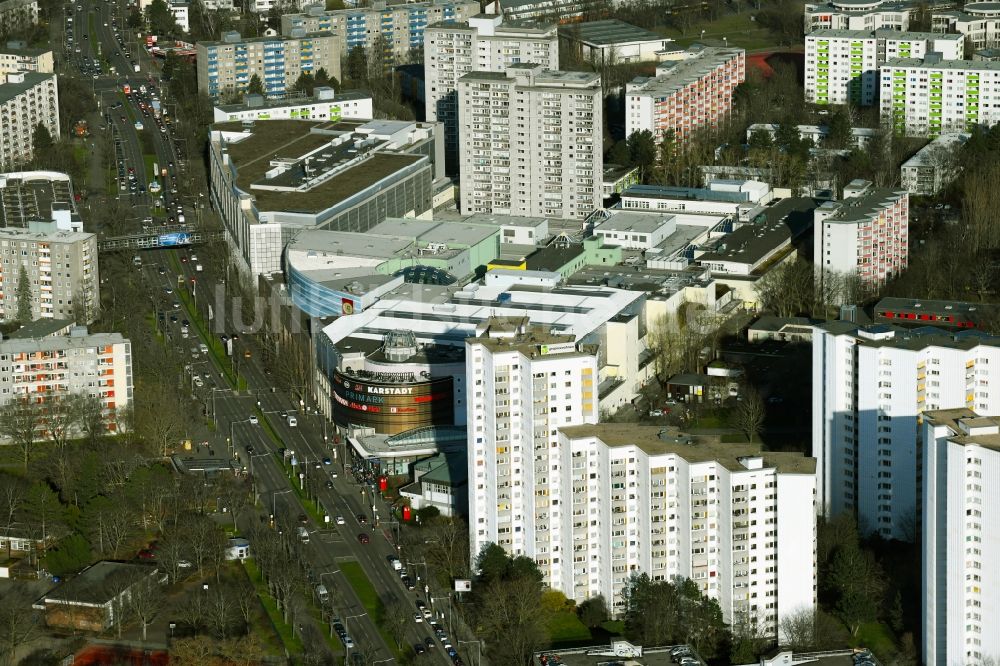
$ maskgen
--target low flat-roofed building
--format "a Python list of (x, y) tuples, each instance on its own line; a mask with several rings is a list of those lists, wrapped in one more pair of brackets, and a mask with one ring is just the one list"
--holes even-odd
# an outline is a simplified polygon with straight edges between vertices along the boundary
[(400, 488), (400, 496), (410, 499), (410, 506), (416, 510), (433, 507), (445, 516), (467, 515), (468, 509), (467, 460), (462, 449), (461, 456), (458, 452), (448, 453), (442, 452), (429, 458), (418, 461), (412, 465), (413, 482)]
[(763, 182), (752, 180), (710, 179), (705, 188), (692, 188), (668, 186), (634, 184), (621, 193), (621, 208), (626, 210), (657, 211), (692, 214), (727, 215), (746, 221), (750, 212), (772, 200), (774, 196), (770, 186)]
[(55, 336), (68, 335), (75, 324), (72, 320), (64, 319), (54, 319), (44, 318), (35, 320), (23, 325), (15, 331), (4, 336), (4, 339), (34, 339)]
[(33, 605), (44, 612), (46, 624), (54, 628), (99, 632), (122, 623), (125, 619), (123, 611), (134, 587), (142, 585), (158, 585), (156, 566), (108, 561), (99, 561), (46, 594)]
[(811, 228), (813, 211), (817, 203), (811, 198), (789, 198), (777, 201), (774, 205), (767, 207), (749, 223), (722, 237), (711, 247), (695, 252), (695, 261), (715, 273), (725, 273), (747, 276), (792, 249), (792, 241)]
[(606, 244), (629, 249), (647, 250), (657, 246), (676, 231), (677, 221), (673, 215), (652, 212), (648, 213), (633, 211), (608, 211), (612, 213), (604, 220), (594, 225), (594, 234)]
[(433, 183), (444, 179), (440, 125), (390, 120), (323, 122), (288, 120), (220, 123), (212, 126), (210, 134), (211, 192), (226, 229), (226, 237), (240, 269), (255, 276), (279, 271), (284, 247), (301, 229), (327, 229), (341, 231), (365, 232), (388, 217), (429, 216), (433, 207)]
[(599, 65), (607, 65), (650, 61), (658, 62), (667, 58), (670, 53), (682, 51), (680, 47), (672, 46), (674, 40), (617, 19), (579, 22), (567, 24), (559, 28), (560, 48), (572, 52), (581, 60)]
[(307, 230), (296, 235), (286, 247), (284, 265), (292, 301), (309, 316), (322, 317), (359, 312), (370, 305), (383, 294), (405, 282), (431, 282), (435, 284), (450, 284), (484, 270), (499, 253), (500, 229), (496, 226), (454, 222), (429, 221), (410, 218), (392, 218), (379, 223), (364, 233), (322, 230)]
[(874, 322), (899, 325), (932, 326), (948, 329), (978, 329), (994, 332), (1000, 321), (1000, 306), (995, 304), (940, 300), (885, 297), (874, 306)]
[(527, 19), (563, 21), (583, 16), (591, 12), (603, 13), (608, 7), (599, 0), (487, 0), (484, 9), (485, 13), (502, 15), (505, 21), (523, 20)]
[(440, 454), (451, 455), (464, 455), (467, 444), (467, 433), (465, 425), (430, 425), (407, 429), (395, 434), (378, 433), (373, 426), (350, 425), (346, 431), (346, 442), (349, 448), (349, 460), (367, 461), (375, 473), (397, 476), (408, 474), (412, 466), (419, 461), (435, 457)]
[(545, 271), (558, 273), (565, 277), (571, 275), (587, 265), (601, 265), (614, 266), (622, 262), (622, 248), (617, 246), (607, 246), (600, 237), (585, 238), (582, 242), (556, 240), (528, 255), (525, 260), (527, 271)]
[(288, 96), (281, 98), (273, 99), (257, 94), (246, 94), (241, 104), (216, 104), (213, 109), (213, 121), (217, 123), (233, 121), (256, 120), (278, 120), (282, 119), (322, 121), (361, 120), (373, 118), (373, 104), (371, 94), (361, 91), (344, 91), (336, 92), (332, 87), (316, 86), (311, 97)]
[(961, 168), (961, 160), (959, 152), (962, 145), (970, 138), (968, 134), (954, 133), (940, 135), (903, 163), (900, 168), (901, 186), (912, 195), (933, 196), (956, 178)]
[(813, 326), (822, 321), (804, 317), (780, 317), (769, 315), (765, 315), (760, 317), (748, 326), (747, 335), (749, 342), (760, 342), (772, 340), (794, 342), (811, 342), (813, 334)]
[(639, 183), (640, 179), (639, 167), (630, 167), (614, 164), (605, 164), (603, 168), (602, 189), (604, 198), (607, 199), (612, 196), (623, 192), (630, 187)]
[[(825, 125), (796, 125), (800, 140), (809, 140), (816, 146), (822, 146), (829, 134), (829, 127)], [(850, 132), (850, 139), (849, 148), (863, 149), (877, 136), (878, 130), (870, 128), (858, 127), (851, 127)], [(749, 126), (746, 132), (747, 142), (751, 141), (755, 134), (762, 133), (774, 141), (780, 125), (772, 123), (756, 123)]]
[[(38, 224), (54, 223), (57, 230), (82, 232), (83, 223), (76, 207), (71, 179), (67, 174), (53, 171), (20, 171), (18, 172), (0, 173), (0, 228), (14, 228), (29, 229)], [(38, 230), (47, 230), (46, 226), (40, 226)]]

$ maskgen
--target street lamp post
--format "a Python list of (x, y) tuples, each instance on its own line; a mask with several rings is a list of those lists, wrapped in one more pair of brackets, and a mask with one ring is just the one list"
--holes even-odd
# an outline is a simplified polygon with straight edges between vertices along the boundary
[(476, 666), (481, 666), (481, 647), (482, 643), (481, 640), (475, 639), (471, 640), (458, 640), (458, 644), (473, 644), (473, 643), (477, 645), (477, 655)]
[[(359, 618), (367, 615), (367, 612), (366, 612), (355, 615), (343, 618), (345, 631), (349, 635), (347, 620)], [(350, 652), (350, 648), (346, 646), (346, 641), (345, 644), (345, 666), (348, 666), (349, 662), (348, 660)]]
[(230, 437), (228, 442), (230, 450), (230, 456), (231, 458), (235, 456), (235, 446), (234, 425), (241, 423), (250, 423), (250, 418), (242, 420), (230, 422)]
[(280, 491), (272, 491), (272, 510), (271, 515), (273, 521), (276, 513), (276, 496), (293, 492), (293, 488)]

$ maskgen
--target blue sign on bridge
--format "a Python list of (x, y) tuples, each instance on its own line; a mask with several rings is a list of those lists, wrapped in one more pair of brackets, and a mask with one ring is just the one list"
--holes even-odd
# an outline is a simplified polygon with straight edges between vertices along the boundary
[(158, 240), (160, 246), (167, 247), (189, 245), (191, 242), (191, 234), (186, 232), (177, 232), (160, 235)]

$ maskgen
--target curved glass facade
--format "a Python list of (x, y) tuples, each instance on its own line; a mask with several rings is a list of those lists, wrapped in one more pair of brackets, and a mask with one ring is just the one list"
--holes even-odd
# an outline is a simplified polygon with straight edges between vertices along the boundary
[(289, 264), (287, 272), (287, 282), (290, 296), (294, 304), (306, 314), (313, 317), (336, 316), (358, 312), (362, 309), (360, 297), (340, 291), (332, 289), (312, 280)]

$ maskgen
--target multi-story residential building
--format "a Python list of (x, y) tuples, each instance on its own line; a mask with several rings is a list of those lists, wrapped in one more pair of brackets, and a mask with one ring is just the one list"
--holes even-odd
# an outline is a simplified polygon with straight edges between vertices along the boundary
[(460, 137), (461, 210), (468, 214), (481, 213), (583, 219), (601, 206), (603, 159), (601, 143), (603, 100), (600, 75), (593, 73), (553, 71), (537, 64), (513, 64), (504, 72), (474, 72), (463, 76), (458, 83)]
[(557, 447), (546, 455), (547, 485), (536, 480), (534, 512), (526, 511), (523, 530), (534, 537), (535, 548), (527, 553), (538, 561), (547, 583), (578, 602), (602, 594), (616, 615), (624, 610), (623, 592), (632, 573), (643, 572), (655, 580), (669, 580), (677, 576), (692, 579), (703, 593), (719, 602), (726, 623), (755, 619), (762, 633), (776, 637), (783, 619), (816, 608), (815, 509), (816, 461), (797, 453), (763, 453), (756, 446), (721, 444), (717, 437), (690, 435), (666, 428), (603, 424), (559, 427)]
[[(562, 581), (572, 580), (573, 565), (568, 552), (555, 551), (550, 548), (562, 542), (564, 531), (570, 531), (571, 506), (559, 502), (559, 497), (571, 498), (571, 488), (561, 486), (570, 465), (570, 449), (560, 445), (559, 428), (598, 422), (598, 364), (596, 351), (578, 348), (574, 336), (554, 333), (548, 328), (531, 326), (526, 318), (492, 318), (476, 327), (476, 336), (466, 340), (467, 431), (468, 435), (469, 528), (473, 559), (488, 542), (498, 544), (513, 555), (526, 555), (536, 560), (546, 582), (558, 588), (566, 587)], [(572, 586), (562, 591), (570, 595)]]
[(0, 34), (9, 34), (38, 23), (39, 13), (39, 6), (37, 0), (2, 0), (0, 4)]
[(968, 134), (955, 133), (941, 135), (922, 148), (900, 166), (901, 186), (911, 194), (929, 196), (933, 196), (957, 177), (961, 167), (960, 148), (969, 138)]
[(428, 217), (433, 209), (434, 187), (445, 181), (440, 124), (385, 120), (355, 121), (260, 120), (249, 126), (242, 120), (212, 125), (209, 135), (211, 197), (226, 230), (226, 238), (238, 266), (248, 277), (280, 272), (284, 247), (302, 228), (363, 232), (390, 217)]
[(932, 14), (932, 30), (936, 32), (958, 33), (969, 39), (974, 50), (1000, 48), (1000, 7), (996, 2), (980, 1), (964, 4), (961, 10), (950, 10), (937, 11)]
[(52, 74), (54, 70), (53, 54), (51, 49), (45, 48), (29, 48), (22, 42), (8, 42), (6, 48), (0, 49), (0, 77), (12, 72), (32, 72), (46, 74)]
[(904, 190), (877, 188), (869, 181), (856, 180), (844, 187), (844, 200), (824, 202), (814, 213), (814, 258), (818, 287), (836, 299), (834, 281), (846, 277), (857, 280), (864, 289), (877, 289), (904, 270), (908, 263), (908, 193)]
[(69, 319), (81, 324), (89, 323), (96, 319), (99, 309), (99, 285), (97, 239), (96, 234), (70, 231), (32, 231), (8, 228), (0, 230), (0, 280), (3, 286), (0, 296), (0, 320), (8, 321), (17, 317), (18, 291), (22, 266), (25, 271), (31, 291), (32, 319), (48, 318)]
[(1000, 624), (1000, 544), (995, 537), (1000, 529), (1000, 517), (997, 513), (995, 495), (1000, 479), (1000, 416), (980, 416), (969, 408), (926, 413), (923, 431), (922, 580), (923, 662), (929, 664), (988, 664), (1000, 651), (1000, 634), (995, 630)]
[(65, 173), (49, 171), (27, 171), (19, 172), (0, 173), (0, 229), (9, 228), (29, 229), (37, 231), (57, 230), (62, 231), (82, 231), (83, 223), (77, 210), (70, 177)]
[(1000, 62), (986, 61), (943, 61), (934, 53), (922, 59), (902, 58), (887, 61), (881, 68), (880, 114), (884, 125), (892, 127), (897, 134), (922, 137), (935, 137), (944, 133), (969, 132), (977, 126), (990, 127), (1000, 122)]
[(133, 395), (132, 357), (130, 341), (118, 333), (104, 333), (88, 334), (86, 327), (73, 327), (67, 335), (48, 335), (40, 337), (13, 337), (0, 340), (0, 405), (5, 405), (14, 400), (27, 400), (40, 409), (39, 429), (45, 434), (45, 404), (53, 399), (72, 394), (81, 394), (98, 398), (102, 402), (105, 425), (112, 432), (125, 426), (119, 420), (121, 411), (132, 403)]
[(6, 171), (19, 167), (33, 158), (33, 137), (36, 126), (42, 123), (54, 140), (60, 136), (58, 95), (56, 75), (31, 72), (12, 72), (5, 75), (5, 83), (0, 84), (0, 171)]
[(806, 33), (822, 29), (872, 31), (882, 29), (904, 31), (909, 29), (910, 11), (915, 11), (918, 4), (891, 0), (839, 0), (832, 0), (824, 3), (806, 3), (804, 9), (804, 29)]
[(925, 412), (943, 409), (967, 408), (990, 414), (1000, 413), (1000, 393), (997, 389), (1000, 340), (978, 331), (947, 331), (930, 327), (908, 329), (882, 324), (867, 327), (843, 321), (817, 325), (813, 339), (813, 455), (817, 460), (818, 505), (826, 516), (855, 511), (862, 529), (888, 538), (915, 540), (920, 502), (921, 461), (920, 426)]
[(855, 104), (870, 106), (877, 102), (879, 95), (879, 67), (888, 60), (895, 58), (922, 58), (931, 53), (937, 53), (945, 60), (961, 60), (964, 56), (964, 41), (961, 35), (912, 32), (901, 32), (893, 30), (863, 31), (822, 29), (806, 35), (806, 47), (804, 85), (807, 102), (818, 104)]
[(247, 91), (251, 79), (255, 74), (262, 83), (264, 94), (268, 96), (281, 96), (290, 90), (302, 74), (314, 74), (322, 68), (332, 77), (341, 79), (341, 55), (343, 48), (343, 36), (328, 31), (308, 33), (297, 29), (291, 36), (277, 37), (242, 38), (238, 32), (224, 32), (222, 42), (200, 42), (196, 45), (198, 82), (199, 90), (213, 97), (228, 93), (243, 93)]
[[(706, 594), (718, 599), (728, 622), (743, 612), (758, 618), (761, 627), (775, 632), (782, 616), (815, 605), (815, 462), (798, 454), (761, 454), (754, 446), (722, 446), (716, 438), (695, 438), (657, 428), (596, 424), (596, 356), (575, 344), (572, 337), (530, 327), (525, 320), (492, 319), (466, 342), (471, 553), (476, 554), (488, 543), (496, 543), (512, 554), (534, 558), (547, 584), (579, 602), (602, 593), (616, 614), (624, 609), (622, 593), (631, 572), (645, 572), (658, 581), (680, 576), (692, 578)], [(775, 560), (772, 566), (754, 566), (752, 556), (760, 563)]]
[(557, 70), (559, 65), (558, 36), (555, 24), (514, 23), (504, 24), (498, 15), (479, 15), (462, 22), (451, 21), (432, 25), (426, 29), (424, 39), (424, 61), (426, 120), (443, 122), (445, 130), (445, 144), (447, 171), (451, 174), (457, 172), (459, 145), (458, 118), (458, 80), (467, 73), (483, 71), (504, 72), (510, 65), (525, 63), (539, 64), (550, 70)]
[(626, 136), (638, 131), (650, 130), (658, 143), (666, 132), (672, 132), (676, 141), (683, 143), (690, 139), (693, 133), (703, 127), (714, 127), (731, 111), (734, 89), (746, 79), (745, 50), (736, 48), (692, 47), (687, 50), (683, 59), (666, 61), (657, 65), (655, 77), (638, 77), (626, 85)]
[(295, 29), (302, 29), (310, 32), (323, 31), (332, 31), (344, 38), (342, 45), (345, 59), (347, 52), (356, 47), (381, 50), (397, 64), (418, 62), (424, 47), (424, 33), (427, 26), (441, 22), (462, 22), (480, 14), (479, 0), (430, 0), (422, 2), (391, 4), (378, 0), (369, 6), (325, 11), (319, 7), (312, 7), (305, 13), (283, 15), (281, 19), (281, 33), (290, 36)]

